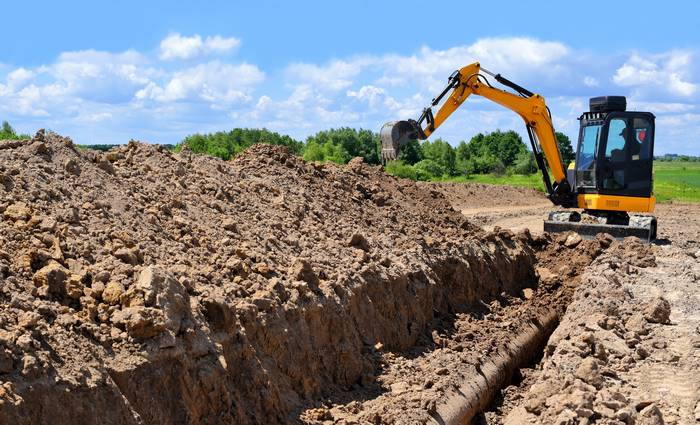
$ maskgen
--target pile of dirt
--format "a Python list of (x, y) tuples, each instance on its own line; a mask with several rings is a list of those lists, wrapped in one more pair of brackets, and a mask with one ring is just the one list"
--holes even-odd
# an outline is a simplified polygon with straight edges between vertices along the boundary
[(439, 344), (434, 328), (441, 317), (477, 313), (492, 300), (521, 298), (523, 288), (534, 285), (536, 255), (527, 236), (500, 230), (486, 234), (466, 221), (435, 189), (385, 175), (381, 170), (354, 160), (345, 167), (307, 163), (279, 147), (257, 145), (230, 162), (135, 142), (105, 153), (78, 150), (70, 139), (40, 132), (31, 140), (0, 145), (0, 423), (115, 423), (273, 423), (295, 421), (302, 408), (337, 393), (372, 388), (383, 365), (376, 361), (378, 346), (389, 352), (405, 352), (426, 337)]

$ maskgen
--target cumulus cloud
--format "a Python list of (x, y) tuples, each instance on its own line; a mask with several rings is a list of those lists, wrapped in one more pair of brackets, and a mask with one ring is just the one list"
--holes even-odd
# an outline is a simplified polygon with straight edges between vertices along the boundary
[(286, 67), (285, 71), (285, 75), (292, 83), (311, 84), (317, 89), (333, 91), (340, 91), (350, 86), (356, 77), (368, 67), (376, 64), (376, 58), (366, 57), (360, 57), (347, 60), (334, 60), (327, 64), (321, 65), (305, 63), (294, 63)]
[(154, 100), (160, 102), (168, 102), (190, 100), (199, 100), (215, 104), (221, 102), (232, 102), (250, 99), (248, 95), (251, 88), (264, 80), (264, 73), (254, 65), (244, 64), (235, 65), (222, 63), (218, 61), (214, 61), (177, 71), (162, 85), (155, 82), (150, 82), (143, 88), (135, 93), (135, 98), (139, 100)]
[[(233, 51), (241, 44), (239, 39), (216, 36), (184, 36), (176, 32), (163, 39), (155, 52), (109, 52), (94, 50), (63, 52), (51, 63), (33, 67), (0, 66), (0, 113), (25, 133), (43, 126), (66, 132), (79, 140), (82, 135), (98, 136), (100, 141), (117, 143), (135, 137), (173, 143), (194, 132), (208, 132), (234, 127), (265, 127), (300, 138), (329, 127), (352, 126), (377, 130), (388, 120), (417, 118), (424, 106), (444, 87), (451, 72), (474, 61), (546, 97), (558, 129), (576, 138), (578, 122), (576, 118), (587, 109), (589, 96), (626, 94), (630, 108), (653, 111), (659, 118), (657, 152), (672, 151), (677, 145), (688, 149), (687, 135), (700, 135), (700, 125), (693, 121), (700, 112), (697, 102), (699, 72), (697, 51), (635, 52), (612, 54), (579, 51), (560, 42), (523, 37), (493, 37), (443, 49), (423, 46), (408, 54), (364, 54), (318, 62), (297, 62), (263, 70), (256, 64), (219, 55)], [(521, 117), (495, 104), (474, 96), (434, 135), (456, 143), (479, 132), (510, 128), (522, 131)]]
[(672, 52), (667, 54), (657, 55), (647, 55), (633, 54), (614, 72), (613, 81), (620, 86), (634, 88), (637, 95), (644, 95), (652, 91), (665, 93), (676, 96), (685, 97), (693, 96), (698, 90), (698, 83), (692, 81), (691, 71), (693, 55), (688, 52)]
[(213, 53), (224, 53), (229, 52), (240, 46), (240, 40), (235, 38), (226, 38), (219, 36), (209, 36), (203, 39), (200, 35), (196, 34), (192, 36), (184, 36), (178, 33), (174, 33), (169, 35), (160, 42), (160, 59), (168, 61), (169, 60), (181, 59), (186, 60)]
[(598, 87), (600, 84), (599, 80), (593, 77), (589, 76), (585, 76), (583, 80), (583, 84), (589, 87)]

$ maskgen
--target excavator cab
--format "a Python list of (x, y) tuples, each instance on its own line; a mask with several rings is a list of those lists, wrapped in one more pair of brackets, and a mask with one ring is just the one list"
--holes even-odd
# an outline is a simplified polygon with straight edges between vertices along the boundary
[(569, 168), (567, 176), (577, 194), (593, 194), (647, 198), (652, 198), (653, 182), (652, 177), (655, 119), (654, 115), (648, 112), (626, 111), (626, 98), (621, 96), (594, 97), (590, 101), (590, 111), (583, 113), (580, 118), (580, 129), (575, 162)]
[(626, 98), (622, 96), (604, 96), (590, 99), (590, 110), (579, 117), (580, 128), (575, 160), (567, 169), (567, 177), (578, 205), (583, 211), (552, 212), (544, 223), (545, 232), (560, 232), (573, 230), (584, 236), (592, 236), (604, 232), (619, 238), (633, 235), (648, 241), (656, 239), (656, 219), (652, 216), (638, 213), (648, 213), (654, 211), (655, 201), (653, 194), (653, 164), (655, 117), (651, 112), (626, 111)]

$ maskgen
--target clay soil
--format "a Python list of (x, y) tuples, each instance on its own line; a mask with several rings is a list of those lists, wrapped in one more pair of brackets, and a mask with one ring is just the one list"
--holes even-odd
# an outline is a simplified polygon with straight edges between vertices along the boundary
[(0, 143), (0, 423), (113, 424), (228, 423), (455, 423), (459, 420), (493, 423), (645, 423), (662, 418), (668, 423), (687, 423), (696, 416), (698, 356), (697, 284), (700, 230), (694, 205), (661, 205), (658, 211), (661, 242), (653, 246), (603, 237), (584, 241), (574, 235), (548, 236), (535, 226), (548, 209), (545, 199), (535, 191), (480, 185), (433, 185), (396, 179), (355, 159), (345, 166), (306, 163), (280, 147), (255, 146), (230, 162), (135, 142), (106, 153), (78, 150), (69, 138), (39, 132), (32, 140)]

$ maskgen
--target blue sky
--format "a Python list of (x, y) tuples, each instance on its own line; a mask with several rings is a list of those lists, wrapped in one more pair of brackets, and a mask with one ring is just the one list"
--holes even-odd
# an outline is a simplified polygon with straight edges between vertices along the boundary
[[(141, 1), (12, 2), (2, 6), (6, 18), (0, 30), (0, 119), (7, 119), (18, 129), (30, 133), (43, 126), (73, 137), (78, 143), (124, 143), (131, 138), (162, 143), (175, 143), (188, 134), (242, 127), (266, 127), (301, 139), (323, 128), (346, 126), (378, 129), (387, 120), (414, 117), (442, 87), (452, 70), (478, 59), (487, 69), (498, 71), (547, 98), (558, 129), (575, 138), (578, 126), (576, 118), (587, 106), (587, 97), (609, 94), (626, 94), (630, 106), (657, 114), (657, 153), (700, 153), (700, 2), (584, 2), (449, 2), (401, 1), (234, 2), (212, 1), (190, 2)], [(480, 131), (523, 128), (518, 116), (481, 100), (471, 98), (436, 135), (455, 143)]]

